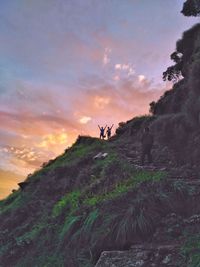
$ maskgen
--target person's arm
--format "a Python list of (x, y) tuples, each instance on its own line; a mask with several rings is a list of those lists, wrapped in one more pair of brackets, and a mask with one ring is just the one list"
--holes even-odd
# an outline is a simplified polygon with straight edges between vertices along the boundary
[(100, 126), (98, 124), (99, 129), (101, 130)]
[(114, 124), (112, 124), (111, 129), (113, 128)]
[(105, 130), (107, 126), (107, 124), (104, 129)]

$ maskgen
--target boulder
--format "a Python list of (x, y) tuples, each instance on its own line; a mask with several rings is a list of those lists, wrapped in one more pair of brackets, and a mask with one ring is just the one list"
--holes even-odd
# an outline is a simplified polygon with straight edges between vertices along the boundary
[[(148, 245), (137, 245), (131, 248), (131, 250), (125, 251), (106, 251), (102, 253), (95, 267), (178, 267), (180, 263), (181, 257), (179, 254), (179, 247), (175, 245), (156, 245), (150, 244)], [(186, 267), (183, 263), (182, 267)]]

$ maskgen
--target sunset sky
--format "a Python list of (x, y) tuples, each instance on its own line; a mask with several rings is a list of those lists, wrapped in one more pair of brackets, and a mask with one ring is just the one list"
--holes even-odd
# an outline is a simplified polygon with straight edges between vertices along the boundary
[(176, 41), (181, 37), (182, 33), (199, 19), (183, 17), (180, 12), (184, 1), (180, 0), (36, 0), (0, 0), (0, 157), (0, 198), (5, 197), (13, 188), (17, 188), (17, 183), (25, 178), (28, 173), (32, 172), (44, 162), (63, 152), (66, 147), (70, 146), (79, 134), (98, 135), (98, 124), (102, 125), (114, 123), (116, 128), (119, 121), (125, 121), (135, 116), (148, 113), (150, 101), (157, 99), (170, 85), (162, 82), (162, 73), (171, 63), (169, 57), (174, 50)]

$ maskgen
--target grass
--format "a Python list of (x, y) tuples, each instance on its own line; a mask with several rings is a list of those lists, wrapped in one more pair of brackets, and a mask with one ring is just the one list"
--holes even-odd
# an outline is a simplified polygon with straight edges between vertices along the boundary
[(114, 189), (109, 192), (99, 195), (94, 195), (90, 197), (86, 197), (83, 202), (86, 205), (91, 206), (95, 206), (103, 201), (114, 199), (127, 192), (133, 189), (143, 182), (155, 182), (159, 181), (165, 177), (167, 175), (163, 172), (156, 172), (142, 171), (138, 171), (134, 176), (130, 178), (123, 181), (117, 182), (114, 188)]
[(196, 236), (189, 237), (183, 247), (181, 251), (181, 255), (182, 254), (184, 259), (186, 260), (188, 264), (187, 266), (190, 267), (200, 267), (200, 235), (196, 235)]
[(59, 235), (59, 239), (62, 240), (63, 240), (63, 239), (67, 234), (73, 226), (74, 225), (81, 219), (81, 216), (77, 216), (69, 215), (68, 217), (67, 215), (65, 222)]
[(67, 206), (69, 207), (69, 211), (68, 212), (72, 213), (78, 209), (79, 206), (80, 208), (81, 202), (80, 204), (80, 199), (82, 199), (82, 204), (85, 206), (95, 206), (99, 204), (104, 201), (114, 199), (125, 193), (129, 192), (128, 191), (133, 189), (140, 184), (144, 182), (151, 181), (155, 182), (159, 181), (165, 177), (165, 173), (163, 172), (154, 172), (142, 171), (138, 171), (134, 176), (130, 178), (123, 181), (117, 182), (114, 188), (114, 189), (109, 192), (97, 195), (93, 194), (90, 196), (85, 195), (83, 190), (82, 192), (79, 190), (68, 193), (63, 197), (54, 205), (52, 213), (52, 216), (55, 217), (59, 216)]
[(28, 244), (36, 239), (44, 228), (46, 228), (46, 225), (43, 223), (39, 224), (37, 224), (28, 232), (27, 232), (21, 236), (16, 238), (17, 247), (18, 246), (23, 246)]
[(16, 192), (15, 192), (9, 196), (4, 200), (3, 199), (3, 204), (4, 205), (0, 206), (0, 215), (6, 212), (11, 210), (13, 211), (27, 203), (28, 198), (29, 199), (28, 195), (18, 193), (20, 192), (18, 191)]
[(55, 217), (59, 216), (68, 205), (71, 212), (72, 212), (76, 210), (79, 206), (79, 199), (81, 195), (81, 192), (78, 190), (74, 191), (73, 191), (69, 193), (68, 193), (64, 196), (54, 205), (52, 213), (52, 216)]
[(54, 207), (53, 213), (55, 217), (62, 213), (65, 207), (70, 203), (74, 203), (68, 211), (65, 221), (60, 231), (59, 238), (61, 243), (65, 240), (71, 242), (83, 244), (85, 241), (88, 245), (88, 248), (94, 248), (99, 240), (108, 239), (115, 236), (115, 240), (112, 242), (126, 243), (132, 235), (131, 233), (141, 233), (145, 234), (150, 232), (153, 226), (154, 210), (146, 212), (147, 197), (141, 198), (131, 202), (126, 206), (117, 211), (113, 211), (109, 214), (102, 212), (100, 204), (105, 204), (105, 201), (114, 200), (130, 191), (134, 189), (143, 182), (151, 181), (156, 182), (165, 177), (165, 173), (159, 172), (137, 171), (132, 177), (123, 181), (117, 182), (111, 191), (106, 193), (89, 195), (91, 196), (84, 195), (84, 191), (76, 191), (69, 193), (60, 200)]
[(57, 167), (65, 166), (70, 165), (74, 163), (75, 164), (77, 163), (87, 155), (92, 152), (96, 150), (105, 148), (107, 146), (106, 142), (105, 144), (101, 144), (103, 143), (99, 140), (97, 139), (91, 144), (77, 144), (75, 143), (68, 151), (64, 153), (60, 156), (56, 158), (57, 159), (53, 161), (53, 163), (45, 167), (45, 170), (53, 169)]

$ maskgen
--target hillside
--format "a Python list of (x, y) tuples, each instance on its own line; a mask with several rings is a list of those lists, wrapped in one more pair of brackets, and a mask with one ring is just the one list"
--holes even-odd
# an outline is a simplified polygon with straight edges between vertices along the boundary
[[(4, 267), (11, 266), (94, 266), (102, 251), (121, 250), (129, 250), (133, 245), (137, 248), (143, 246), (156, 246), (155, 251), (160, 246), (168, 245), (175, 255), (175, 260), (178, 262), (186, 258), (179, 256), (179, 250), (190, 252), (184, 245), (191, 231), (196, 233), (200, 217), (192, 215), (200, 213), (197, 204), (199, 200), (199, 181), (194, 170), (187, 168), (181, 169), (168, 164), (160, 158), (154, 166), (147, 166), (142, 168), (138, 165), (139, 155), (138, 131), (147, 124), (152, 123), (153, 117), (134, 118), (118, 130), (118, 134), (109, 142), (87, 137), (79, 137), (74, 145), (62, 155), (50, 162), (44, 167), (27, 178), (25, 187), (13, 193), (6, 199), (0, 202), (1, 211), (0, 229), (1, 245), (0, 254), (1, 260), (0, 266)], [(108, 153), (107, 157), (100, 159), (94, 159), (94, 156), (101, 152)], [(96, 266), (111, 266), (100, 263)], [(164, 257), (169, 251), (164, 249)], [(162, 266), (181, 266), (175, 264)], [(128, 265), (115, 265), (119, 266), (130, 266)], [(156, 266), (161, 266), (158, 262)]]

